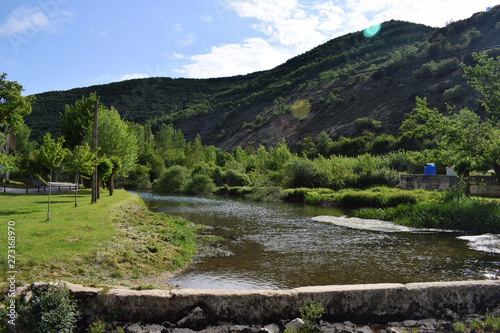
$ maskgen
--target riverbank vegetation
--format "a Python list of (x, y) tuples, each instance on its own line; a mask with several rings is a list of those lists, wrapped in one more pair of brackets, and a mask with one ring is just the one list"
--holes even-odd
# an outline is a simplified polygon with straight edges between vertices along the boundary
[[(80, 205), (74, 206), (74, 194), (60, 194), (53, 196), (51, 221), (47, 221), (45, 216), (46, 200), (43, 195), (16, 195), (4, 194), (0, 196), (0, 206), (9, 208), (2, 208), (2, 215), (15, 222), (16, 246), (16, 280), (25, 282), (62, 280), (83, 284), (140, 286), (151, 284), (161, 288), (165, 280), (158, 277), (180, 269), (189, 263), (196, 248), (197, 235), (195, 226), (182, 219), (149, 212), (138, 195), (122, 190), (115, 191), (115, 195), (103, 197), (98, 203), (90, 204), (90, 190), (79, 191)], [(6, 282), (7, 258), (0, 258), (2, 280)], [(1, 237), (2, 248), (6, 248), (6, 237)]]
[(397, 224), (418, 228), (432, 228), (452, 230), (459, 230), (477, 233), (500, 233), (500, 205), (496, 202), (484, 202), (484, 200), (462, 196), (457, 196), (451, 199), (446, 199), (444, 195), (442, 198), (432, 202), (422, 202), (400, 205), (383, 209), (367, 208), (363, 208), (356, 211), (355, 215), (358, 217), (391, 221)]
[[(500, 58), (488, 58), (486, 54), (475, 54), (470, 60), (471, 66), (461, 65), (466, 77), (471, 85), (481, 93), (485, 116), (481, 117), (466, 109), (455, 112), (451, 107), (446, 115), (428, 107), (425, 99), (416, 98), (416, 107), (403, 123), (398, 133), (374, 136), (380, 122), (365, 116), (357, 119), (358, 136), (352, 138), (334, 137), (323, 131), (315, 138), (305, 138), (295, 151), (290, 149), (285, 139), (272, 146), (238, 146), (230, 150), (202, 144), (200, 134), (188, 143), (181, 130), (163, 122), (154, 133), (150, 122), (139, 124), (123, 121), (117, 110), (99, 105), (99, 98), (95, 92), (66, 107), (62, 117), (61, 133), (70, 157), (81, 151), (88, 151), (93, 132), (91, 124), (94, 105), (98, 105), (98, 149), (92, 153), (97, 153), (98, 181), (109, 187), (109, 194), (113, 195), (114, 184), (135, 189), (152, 189), (157, 192), (203, 195), (217, 191), (222, 194), (245, 196), (253, 200), (286, 200), (316, 204), (379, 208), (358, 213), (420, 227), (455, 227), (460, 229), (485, 232), (497, 230), (498, 209), (495, 203), (488, 204), (468, 198), (457, 198), (447, 201), (438, 195), (397, 190), (401, 173), (421, 173), (426, 163), (433, 160), (438, 166), (437, 171), (443, 173), (445, 166), (452, 165), (465, 184), (471, 172), (485, 173), (492, 168), (500, 172), (500, 155), (498, 139), (500, 137), (498, 91), (490, 89), (500, 81), (498, 77)], [(17, 140), (17, 156), (8, 160), (17, 167), (11, 174), (12, 179), (25, 179), (28, 186), (33, 179), (45, 178), (53, 172), (40, 161), (43, 155), (29, 139), (30, 129), (16, 122)], [(72, 179), (78, 158), (71, 158), (55, 170), (60, 178)], [(464, 194), (470, 194), (466, 185)]]

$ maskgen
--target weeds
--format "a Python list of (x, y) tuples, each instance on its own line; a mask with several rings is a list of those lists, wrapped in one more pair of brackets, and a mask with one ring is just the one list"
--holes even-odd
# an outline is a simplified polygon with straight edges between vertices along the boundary
[(458, 333), (464, 333), (468, 332), (475, 333), (479, 333), (500, 332), (500, 316), (493, 316), (488, 310), (486, 315), (480, 319), (473, 320), (468, 322), (458, 322), (454, 324), (454, 331)]
[(474, 199), (465, 197), (454, 198), (447, 202), (430, 202), (401, 205), (384, 209), (361, 209), (356, 211), (354, 215), (364, 218), (370, 218), (393, 221), (394, 223), (418, 228), (433, 228), (459, 230), (469, 231), (481, 233), (496, 233), (500, 232), (500, 206), (494, 202), (484, 203)]
[(295, 332), (292, 328), (288, 327), (285, 329), (284, 333), (311, 333), (314, 332), (314, 327), (318, 320), (321, 319), (326, 310), (320, 304), (313, 301), (309, 303), (305, 302), (303, 306), (299, 308), (301, 319), (305, 322), (301, 326), (297, 332)]

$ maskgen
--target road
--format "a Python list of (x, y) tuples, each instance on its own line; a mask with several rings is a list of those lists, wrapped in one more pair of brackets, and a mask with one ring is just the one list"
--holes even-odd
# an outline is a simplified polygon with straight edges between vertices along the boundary
[[(0, 187), (0, 193), (22, 194), (26, 194), (26, 193), (30, 194), (49, 193), (49, 185), (41, 185), (37, 187), (32, 187), (27, 189), (23, 188)], [(72, 183), (62, 182), (52, 182), (52, 193), (68, 192), (72, 190), (75, 190), (76, 184)]]

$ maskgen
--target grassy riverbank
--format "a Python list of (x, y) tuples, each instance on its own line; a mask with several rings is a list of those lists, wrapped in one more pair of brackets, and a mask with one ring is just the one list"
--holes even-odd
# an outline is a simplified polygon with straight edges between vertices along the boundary
[(477, 233), (500, 233), (500, 205), (495, 201), (487, 202), (480, 199), (462, 197), (459, 197), (448, 200), (440, 200), (436, 202), (421, 202), (413, 204), (408, 204), (382, 209), (367, 208), (356, 211), (356, 216), (364, 218), (370, 218), (391, 221), (397, 224), (419, 228), (433, 228), (459, 230)]
[(16, 280), (28, 283), (37, 280), (53, 280), (57, 279), (84, 284), (101, 284), (134, 286), (145, 285), (153, 285), (157, 287), (165, 287), (165, 277), (186, 265), (190, 260), (196, 249), (196, 230), (184, 220), (149, 212), (138, 195), (118, 189), (113, 196), (104, 195), (96, 204), (90, 204), (90, 191), (84, 190), (79, 192), (79, 207), (74, 207), (74, 194), (60, 194), (52, 196), (51, 207), (51, 220), (47, 222), (47, 195), (18, 195), (0, 194), (0, 207), (1, 225), (5, 232), (1, 231), (0, 247), (3, 254), (0, 258), (1, 272), (1, 281), (6, 281), (6, 272), (14, 269), (7, 269), (7, 221), (15, 221), (15, 260)]

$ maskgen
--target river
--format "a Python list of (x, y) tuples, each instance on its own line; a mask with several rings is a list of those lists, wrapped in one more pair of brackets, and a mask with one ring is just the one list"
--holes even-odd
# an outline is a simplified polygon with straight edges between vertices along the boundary
[(465, 235), (455, 232), (423, 232), (416, 230), (407, 230), (396, 232), (365, 230), (313, 220), (316, 216), (348, 216), (351, 211), (298, 204), (250, 202), (239, 199), (212, 196), (208, 197), (194, 197), (162, 195), (139, 193), (150, 210), (182, 217), (197, 224), (203, 224), (214, 228), (211, 233), (225, 237), (224, 246), (235, 255), (227, 257), (205, 258), (197, 260), (185, 271), (169, 282), (182, 288), (221, 289), (287, 289), (305, 286), (345, 284), (394, 283), (491, 279), (500, 279), (500, 235)]

